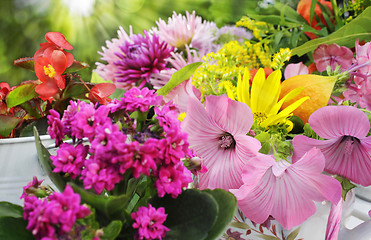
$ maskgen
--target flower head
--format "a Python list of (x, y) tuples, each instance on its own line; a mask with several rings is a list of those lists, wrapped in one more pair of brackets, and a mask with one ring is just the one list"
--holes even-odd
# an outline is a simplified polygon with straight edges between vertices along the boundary
[(348, 48), (343, 46), (340, 46), (334, 43), (329, 45), (323, 44), (317, 47), (313, 53), (313, 58), (316, 65), (317, 70), (320, 72), (326, 71), (327, 66), (330, 66), (332, 71), (334, 71), (337, 65), (338, 66), (339, 65), (343, 71), (344, 71), (350, 67), (355, 60), (353, 56), (353, 52)]
[(360, 110), (351, 106), (327, 106), (319, 109), (312, 114), (309, 119), (309, 124), (316, 133), (322, 138), (328, 140), (322, 140), (312, 139), (302, 135), (294, 136), (293, 143), (294, 148), (293, 157), (294, 162), (303, 156), (305, 152), (314, 147), (320, 148), (326, 159), (325, 171), (343, 176), (356, 183), (366, 186), (371, 185), (371, 175), (367, 173), (371, 172), (371, 159), (370, 155), (371, 149), (371, 137), (366, 137), (370, 129), (370, 124), (366, 115)]
[(60, 118), (60, 114), (56, 111), (52, 109), (49, 111), (49, 115), (47, 116), (48, 122), (48, 127), (47, 132), (53, 140), (54, 138), (55, 140), (55, 146), (59, 146), (62, 143), (65, 136), (64, 130), (64, 125)]
[(132, 213), (131, 216), (134, 221), (132, 227), (138, 229), (136, 239), (144, 239), (148, 240), (157, 239), (162, 239), (170, 229), (163, 225), (166, 219), (167, 215), (163, 207), (156, 209), (149, 203), (148, 207), (140, 207), (137, 212)]
[(243, 183), (241, 177), (242, 169), (249, 159), (257, 155), (261, 146), (259, 141), (247, 135), (253, 123), (253, 116), (251, 111), (248, 106), (243, 103), (232, 100), (225, 96), (208, 96), (206, 99), (206, 108), (196, 99), (190, 98), (189, 101), (187, 115), (182, 123), (183, 130), (188, 133), (188, 140), (190, 144), (194, 149), (199, 157), (203, 159), (204, 164), (208, 170), (206, 173), (199, 175), (200, 183), (200, 188), (220, 188), (224, 189), (237, 188)]
[(321, 174), (324, 168), (325, 162), (324, 156), (319, 149), (313, 148), (304, 155), (295, 163), (291, 164), (283, 160), (276, 162), (273, 156), (265, 155), (261, 155), (250, 160), (244, 169), (242, 176), (244, 184), (238, 189), (233, 189), (229, 190), (236, 196), (240, 208), (246, 217), (255, 222), (260, 224), (266, 221), (271, 214), (285, 229), (289, 229), (302, 223), (309, 217), (315, 213), (316, 207), (313, 201), (319, 201), (328, 200), (335, 204), (338, 203), (341, 197), (342, 189), (340, 183), (335, 179), (327, 175)]
[(212, 43), (216, 38), (214, 34), (217, 30), (216, 24), (212, 22), (202, 21), (202, 17), (197, 16), (197, 18), (194, 10), (191, 15), (187, 10), (186, 16), (179, 14), (178, 15), (174, 12), (171, 18), (168, 19), (168, 23), (161, 19), (156, 22), (158, 27), (158, 32), (160, 39), (166, 42), (173, 47), (183, 49), (187, 44), (191, 47), (199, 50), (204, 49), (211, 49)]
[[(270, 74), (266, 80), (265, 74), (263, 69), (259, 69), (255, 75), (252, 84), (250, 93), (249, 73), (245, 72), (243, 80), (240, 76), (237, 85), (237, 100), (245, 103), (249, 106), (254, 115), (254, 119), (260, 126), (265, 127), (286, 122), (286, 120), (296, 108), (310, 97), (303, 97), (296, 101), (279, 112), (280, 109), (283, 103), (295, 97), (302, 89), (294, 89), (278, 101), (281, 90), (281, 72), (277, 70)], [(230, 91), (228, 94), (229, 98), (235, 99), (234, 94)]]

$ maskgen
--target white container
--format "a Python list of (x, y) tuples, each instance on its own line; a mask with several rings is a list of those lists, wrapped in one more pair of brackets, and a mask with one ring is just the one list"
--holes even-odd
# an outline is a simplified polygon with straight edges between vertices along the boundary
[[(51, 182), (43, 171), (39, 162), (34, 137), (20, 137), (22, 138), (0, 139), (0, 201), (6, 201), (17, 204), (23, 205), (23, 200), (19, 199), (23, 191), (23, 187), (27, 185), (28, 182), (32, 181), (34, 175), (39, 179), (45, 179), (44, 184), (51, 184)], [(47, 135), (45, 135), (40, 137), (45, 147), (55, 142)]]

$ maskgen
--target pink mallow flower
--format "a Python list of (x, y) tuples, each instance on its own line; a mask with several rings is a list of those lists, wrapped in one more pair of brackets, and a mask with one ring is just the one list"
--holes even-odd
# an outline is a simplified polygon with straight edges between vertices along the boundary
[(262, 224), (268, 219), (270, 215), (282, 225), (287, 230), (299, 225), (316, 212), (316, 204), (312, 201), (321, 201), (328, 200), (335, 204), (339, 202), (342, 192), (342, 188), (339, 182), (335, 179), (329, 176), (322, 174), (325, 164), (325, 158), (319, 149), (313, 148), (297, 161), (292, 164), (284, 160), (276, 162), (273, 156), (269, 155), (261, 155), (255, 158), (251, 159), (245, 167), (242, 176), (244, 184), (238, 189), (229, 189), (237, 198), (239, 207), (246, 217), (258, 224)]
[(139, 229), (136, 235), (136, 239), (140, 239), (140, 240), (144, 239), (148, 240), (157, 239), (162, 239), (170, 229), (163, 225), (166, 219), (167, 215), (163, 207), (156, 209), (149, 203), (148, 207), (139, 207), (138, 211), (131, 214), (133, 221), (134, 219), (133, 228)]
[(313, 130), (322, 138), (328, 140), (319, 140), (300, 135), (295, 136), (293, 140), (294, 151), (293, 152), (293, 160), (294, 162), (301, 158), (307, 151), (313, 147), (319, 148), (324, 155), (326, 160), (325, 171), (343, 176), (356, 183), (365, 186), (371, 185), (371, 159), (370, 155), (371, 151), (371, 137), (366, 137), (370, 129), (370, 124), (366, 115), (360, 110), (355, 107), (349, 106), (326, 106), (315, 111), (310, 117), (308, 121)]
[(199, 175), (199, 183), (201, 189), (210, 188), (221, 188), (227, 190), (231, 188), (238, 188), (243, 184), (241, 174), (245, 164), (253, 157), (257, 155), (261, 145), (257, 139), (246, 135), (249, 131), (253, 123), (253, 115), (250, 109), (246, 104), (232, 100), (226, 96), (208, 96), (206, 99), (206, 110), (199, 100), (193, 98), (189, 98), (187, 114), (182, 126), (184, 131), (188, 133), (188, 141), (202, 160), (208, 171)]
[(326, 70), (327, 66), (331, 66), (331, 70), (334, 71), (337, 65), (341, 65), (341, 68), (343, 71), (350, 67), (355, 60), (353, 56), (353, 52), (348, 48), (344, 46), (340, 46), (334, 43), (329, 45), (323, 44), (319, 46), (314, 50), (313, 54), (313, 58), (316, 65), (317, 71), (322, 72)]

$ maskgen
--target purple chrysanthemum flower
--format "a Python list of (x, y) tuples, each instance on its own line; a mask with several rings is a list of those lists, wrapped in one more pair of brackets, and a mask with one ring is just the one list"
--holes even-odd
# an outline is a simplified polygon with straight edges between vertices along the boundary
[(169, 165), (161, 168), (158, 172), (158, 177), (156, 183), (155, 181), (155, 186), (158, 192), (159, 197), (163, 197), (166, 194), (170, 194), (174, 199), (181, 193), (183, 188), (188, 186), (188, 184), (192, 182), (192, 175), (190, 171), (186, 168), (184, 166), (181, 161), (177, 165), (173, 166)]
[(155, 92), (154, 90), (150, 90), (146, 87), (142, 89), (137, 88), (133, 88), (129, 90), (124, 94), (124, 98), (121, 98), (122, 103), (123, 107), (124, 108), (129, 112), (133, 112), (139, 110), (142, 112), (144, 112), (148, 111), (151, 106), (160, 104), (162, 100), (162, 96), (158, 96)]
[(159, 37), (155, 34), (149, 35), (147, 31), (144, 31), (144, 36), (141, 34), (130, 36), (130, 41), (126, 41), (119, 45), (120, 51), (115, 53), (118, 58), (113, 64), (116, 65), (118, 71), (115, 74), (115, 78), (117, 82), (136, 83), (143, 81), (142, 83), (149, 82), (151, 74), (160, 72), (161, 70), (165, 69), (166, 65), (165, 59), (169, 58), (173, 49), (168, 47), (167, 43), (159, 40)]
[(71, 178), (74, 179), (80, 175), (82, 170), (84, 166), (84, 162), (88, 152), (89, 147), (81, 144), (74, 146), (67, 143), (63, 143), (57, 151), (57, 155), (50, 157), (55, 167), (53, 172), (61, 172), (70, 174)]
[(140, 207), (137, 212), (132, 213), (131, 216), (134, 221), (132, 227), (138, 229), (138, 231), (136, 235), (136, 239), (144, 239), (148, 240), (159, 239), (161, 240), (166, 234), (166, 232), (170, 230), (162, 224), (166, 221), (167, 214), (165, 214), (165, 209), (162, 207), (156, 209), (149, 204), (148, 207)]
[(172, 46), (180, 49), (184, 48), (186, 44), (193, 48), (195, 48), (199, 50), (212, 49), (213, 45), (213, 41), (216, 39), (215, 34), (217, 30), (216, 24), (213, 22), (203, 21), (201, 17), (197, 16), (197, 18), (194, 10), (192, 13), (186, 12), (186, 16), (179, 14), (177, 15), (174, 11), (172, 17), (168, 19), (168, 23), (161, 19), (156, 22), (158, 27), (158, 32), (160, 39), (165, 41)]
[(48, 133), (52, 139), (55, 139), (55, 146), (58, 147), (63, 142), (64, 136), (65, 135), (63, 130), (64, 128), (64, 126), (60, 118), (60, 114), (56, 111), (52, 109), (49, 111), (49, 115), (47, 116), (48, 122), (47, 134)]

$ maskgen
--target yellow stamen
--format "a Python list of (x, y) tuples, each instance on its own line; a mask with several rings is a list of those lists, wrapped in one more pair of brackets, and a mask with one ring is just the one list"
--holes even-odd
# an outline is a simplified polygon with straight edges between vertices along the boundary
[(44, 66), (44, 71), (45, 75), (46, 75), (51, 78), (54, 78), (56, 73), (54, 68), (49, 64), (47, 65), (49, 66)]

